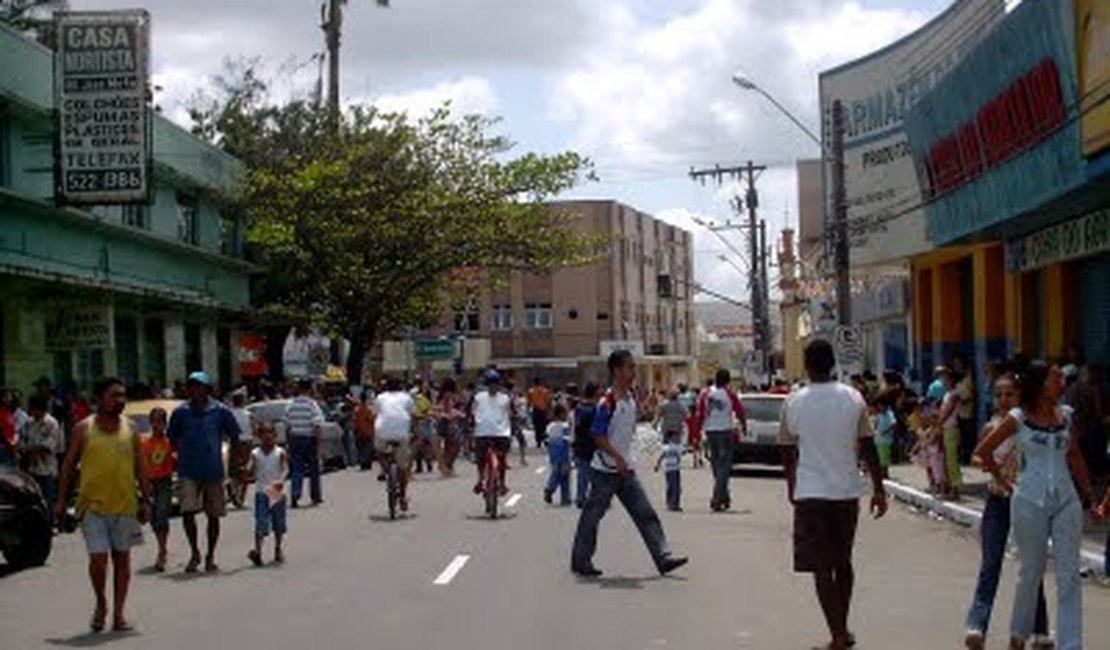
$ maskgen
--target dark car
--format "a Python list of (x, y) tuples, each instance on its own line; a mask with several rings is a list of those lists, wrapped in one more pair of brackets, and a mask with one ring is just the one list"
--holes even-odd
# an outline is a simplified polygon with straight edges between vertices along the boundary
[(52, 512), (36, 482), (30, 475), (12, 466), (0, 465), (0, 550), (11, 567), (18, 569), (44, 565), (49, 556), (52, 545)]

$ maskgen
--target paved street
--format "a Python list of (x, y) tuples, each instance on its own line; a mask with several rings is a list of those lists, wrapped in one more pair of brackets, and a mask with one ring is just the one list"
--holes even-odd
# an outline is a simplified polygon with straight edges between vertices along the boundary
[[(532, 456), (529, 467), (510, 472), (513, 505), (503, 521), (484, 520), (479, 499), (470, 494), (472, 471), (455, 480), (421, 479), (415, 484), (413, 516), (392, 523), (385, 516), (384, 490), (369, 474), (350, 471), (327, 476), (325, 506), (292, 512), (287, 565), (253, 569), (246, 558), (253, 522), (245, 510), (227, 517), (218, 576), (186, 577), (180, 573), (185, 557), (179, 520), (173, 523), (171, 572), (157, 576), (143, 568), (133, 584), (130, 614), (140, 631), (128, 636), (85, 634), (91, 603), (84, 572), (84, 556), (80, 535), (61, 536), (49, 566), (0, 578), (0, 647), (20, 650), (55, 646), (176, 649), (257, 648), (534, 648), (538, 650), (681, 648), (810, 648), (826, 638), (809, 579), (790, 573), (790, 524), (780, 474), (746, 473), (733, 479), (735, 513), (710, 515), (708, 471), (685, 471), (684, 513), (662, 513), (674, 550), (691, 555), (691, 564), (671, 578), (658, 578), (630, 522), (619, 507), (604, 521), (597, 563), (607, 578), (583, 583), (568, 573), (568, 556), (577, 510), (551, 507), (541, 501), (541, 457)], [(896, 505), (886, 520), (861, 524), (858, 548), (858, 600), (852, 620), (862, 648), (931, 649), (960, 646), (963, 613), (973, 582), (978, 555), (971, 532), (915, 515)], [(1085, 591), (1087, 648), (1105, 648), (1110, 641), (1110, 591), (1091, 585)], [(1013, 573), (1007, 572), (995, 624), (1003, 631), (1009, 616)], [(149, 567), (154, 552), (153, 540), (136, 551), (137, 567)], [(646, 474), (654, 503), (662, 503), (662, 476)], [(1001, 635), (991, 647), (1003, 647)]]

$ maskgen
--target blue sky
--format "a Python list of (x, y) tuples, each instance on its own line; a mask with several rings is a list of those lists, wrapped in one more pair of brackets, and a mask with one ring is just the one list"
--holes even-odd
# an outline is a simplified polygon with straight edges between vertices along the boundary
[[(593, 158), (602, 181), (579, 188), (573, 196), (616, 199), (695, 231), (696, 275), (707, 286), (728, 295), (743, 295), (745, 280), (717, 259), (724, 247), (690, 221), (693, 215), (725, 218), (730, 188), (702, 187), (685, 177), (689, 167), (752, 160), (772, 167), (759, 181), (762, 215), (776, 233), (796, 218), (796, 192), (792, 161), (817, 154), (817, 147), (758, 95), (733, 87), (729, 76), (738, 69), (761, 85), (817, 132), (817, 73), (822, 70), (863, 55), (915, 29), (950, 4), (941, 0), (394, 0), (390, 9), (378, 9), (371, 0), (350, 0), (344, 21), (343, 98), (421, 113), (450, 98), (457, 110), (502, 115), (504, 129), (524, 151), (577, 150)], [(311, 87), (316, 67), (305, 62), (323, 47), (317, 2), (298, 0), (159, 0), (150, 2), (156, 82), (164, 88), (158, 99), (168, 115), (184, 120), (183, 104), (232, 58), (259, 55), (277, 69), (282, 62), (295, 62), (296, 72), (282, 71), (290, 90)], [(119, 0), (70, 0), (73, 9), (113, 8)]]

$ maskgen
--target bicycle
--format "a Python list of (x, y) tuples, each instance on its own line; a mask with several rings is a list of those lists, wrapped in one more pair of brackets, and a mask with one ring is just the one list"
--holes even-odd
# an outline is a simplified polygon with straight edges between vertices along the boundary
[(486, 470), (482, 483), (482, 493), (485, 503), (485, 513), (492, 519), (496, 519), (498, 504), (502, 492), (501, 475), (501, 459), (494, 444), (489, 444), (484, 460)]
[(400, 474), (401, 470), (395, 458), (396, 452), (402, 444), (395, 441), (387, 441), (388, 453), (383, 454), (383, 472), (386, 477), (386, 485), (389, 515), (391, 521), (396, 519), (398, 506), (401, 499), (401, 481)]

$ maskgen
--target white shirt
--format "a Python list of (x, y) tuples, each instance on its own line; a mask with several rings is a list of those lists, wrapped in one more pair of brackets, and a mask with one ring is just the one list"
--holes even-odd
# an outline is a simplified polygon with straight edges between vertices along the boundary
[(235, 419), (238, 424), (243, 436), (253, 436), (252, 417), (245, 407), (234, 407), (230, 409)]
[(474, 437), (511, 437), (511, 397), (501, 390), (492, 395), (487, 389), (475, 394), (473, 403), (474, 425)]
[(415, 409), (415, 401), (409, 393), (398, 391), (387, 391), (377, 396), (373, 403), (373, 408), (376, 414), (375, 423), (375, 437), (380, 440), (398, 442), (406, 440), (410, 437), (411, 431), (412, 416)]
[(713, 386), (706, 393), (704, 399), (705, 418), (703, 424), (703, 430), (707, 432), (731, 432), (737, 424), (734, 415), (735, 408), (734, 402), (737, 398), (729, 389), (717, 386)]
[(864, 399), (856, 389), (838, 382), (811, 383), (790, 396), (783, 407), (779, 441), (797, 446), (799, 453), (795, 487), (795, 499), (819, 499), (842, 500), (859, 499), (864, 493), (864, 486), (858, 466), (857, 444), (859, 439), (873, 435)]
[[(635, 459), (633, 452), (633, 443), (635, 438), (637, 422), (637, 410), (635, 401), (630, 395), (617, 402), (610, 413), (610, 397), (605, 398), (601, 402), (592, 429), (593, 434), (607, 437), (616, 450), (624, 459), (630, 469), (635, 467)], [(612, 473), (617, 471), (615, 460), (603, 451), (598, 450), (592, 463), (592, 469)]]
[(663, 445), (662, 452), (662, 464), (665, 472), (681, 471), (682, 456), (684, 452), (683, 444), (669, 442)]
[(28, 472), (37, 476), (49, 476), (56, 477), (58, 473), (58, 465), (56, 455), (62, 448), (62, 439), (61, 428), (57, 420), (49, 414), (45, 414), (41, 420), (37, 421), (28, 417), (20, 436), (20, 444), (23, 448), (44, 447), (48, 449), (50, 453), (38, 459), (27, 467)]
[(263, 493), (269, 485), (281, 479), (282, 475), (283, 460), (286, 454), (284, 449), (275, 445), (268, 455), (260, 446), (251, 451), (256, 493)]
[(284, 414), (289, 436), (300, 436), (305, 437), (313, 435), (315, 426), (320, 425), (324, 422), (323, 412), (316, 401), (307, 395), (296, 396)]

